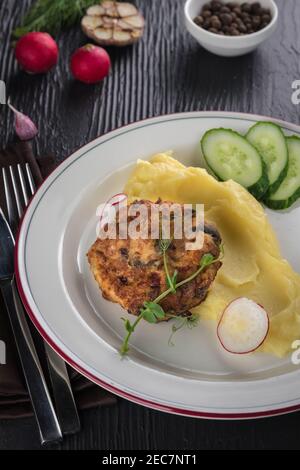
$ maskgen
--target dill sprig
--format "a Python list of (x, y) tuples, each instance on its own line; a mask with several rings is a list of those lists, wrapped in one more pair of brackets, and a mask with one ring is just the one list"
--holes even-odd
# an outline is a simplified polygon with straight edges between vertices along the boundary
[(101, 2), (97, 0), (37, 0), (28, 11), (22, 21), (20, 26), (13, 30), (13, 36), (16, 40), (28, 32), (37, 31), (43, 31), (55, 35), (61, 31), (69, 28), (78, 22), (84, 14), (88, 7)]

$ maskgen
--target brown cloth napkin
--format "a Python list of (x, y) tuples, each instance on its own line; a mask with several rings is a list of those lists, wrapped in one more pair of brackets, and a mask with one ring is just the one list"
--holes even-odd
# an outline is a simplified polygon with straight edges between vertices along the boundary
[[(15, 418), (27, 416), (32, 414), (32, 407), (24, 383), (23, 375), (20, 366), (12, 333), (3, 300), (0, 295), (0, 340), (4, 341), (6, 346), (6, 364), (0, 364), (0, 419), (7, 418)], [(51, 157), (35, 158), (30, 142), (19, 142), (10, 145), (5, 149), (0, 152), (0, 167), (12, 165), (19, 163), (30, 163), (31, 172), (38, 186), (51, 171), (54, 167), (54, 159)], [(69, 373), (76, 402), (80, 410), (97, 406), (110, 405), (116, 403), (116, 397), (83, 377), (74, 370), (69, 368)], [(3, 183), (1, 175), (0, 190), (0, 206), (6, 213), (6, 208)]]

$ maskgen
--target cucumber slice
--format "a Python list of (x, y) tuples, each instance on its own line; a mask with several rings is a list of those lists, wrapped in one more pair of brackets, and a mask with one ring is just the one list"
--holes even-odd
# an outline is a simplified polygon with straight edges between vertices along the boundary
[(259, 122), (252, 127), (251, 127), (246, 136), (247, 140), (257, 149), (264, 161), (267, 167), (268, 176), (270, 185), (267, 193), (267, 197), (276, 192), (282, 182), (287, 175), (288, 167), (288, 152), (285, 137), (280, 127), (274, 123), (268, 122)]
[(259, 200), (267, 191), (269, 184), (266, 166), (257, 150), (242, 136), (233, 130), (220, 128), (222, 129), (213, 129), (207, 132), (203, 137), (201, 142), (202, 150), (206, 163), (218, 178), (223, 181), (232, 179), (242, 185)]
[(288, 170), (287, 175), (276, 192), (266, 199), (265, 203), (268, 207), (279, 210), (289, 208), (300, 196), (300, 138), (296, 136), (286, 137), (287, 146), (288, 150), (289, 158)]

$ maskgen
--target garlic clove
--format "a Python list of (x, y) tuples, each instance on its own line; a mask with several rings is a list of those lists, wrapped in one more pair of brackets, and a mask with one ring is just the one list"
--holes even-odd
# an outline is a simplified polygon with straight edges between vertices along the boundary
[(137, 30), (137, 29), (133, 31), (132, 30), (131, 36), (134, 41), (136, 41), (141, 38), (142, 35), (141, 30)]
[(126, 17), (139, 14), (137, 9), (133, 4), (129, 3), (120, 3), (118, 2), (116, 7), (118, 12), (119, 16), (123, 18)]
[(105, 14), (112, 17), (113, 18), (118, 18), (119, 15), (116, 7), (116, 3), (114, 2), (104, 2), (104, 4)]
[(15, 131), (18, 136), (20, 140), (25, 141), (33, 139), (38, 133), (38, 130), (36, 126), (32, 120), (26, 115), (19, 111), (13, 106), (9, 102), (7, 103), (9, 107), (13, 112), (15, 116)]
[(135, 16), (131, 16), (124, 18), (123, 22), (124, 21), (130, 25), (131, 26), (135, 28), (143, 28), (144, 26), (144, 18), (140, 15), (133, 15)]
[(127, 22), (124, 20), (120, 19), (120, 21), (119, 19), (116, 26), (120, 29), (126, 31), (133, 31), (134, 28)]
[(96, 5), (89, 7), (86, 12), (87, 15), (92, 16), (103, 16), (101, 15), (105, 14), (105, 9), (100, 5)]
[(103, 21), (102, 17), (94, 16), (84, 16), (81, 23), (82, 25), (82, 27), (88, 29), (93, 30), (103, 25)]
[(115, 4), (116, 2), (112, 0), (106, 0), (102, 2), (102, 6), (105, 10), (115, 7)]
[(103, 26), (106, 28), (113, 28), (115, 20), (112, 18), (105, 16), (103, 18)]
[(113, 36), (114, 40), (122, 42), (123, 41), (130, 41), (131, 39), (131, 33), (129, 32), (124, 31), (120, 30), (116, 30), (113, 32)]
[(97, 28), (96, 30), (95, 28), (94, 34), (95, 38), (103, 41), (106, 42), (107, 45), (111, 44), (110, 43), (109, 41), (112, 39), (113, 35), (113, 30), (111, 29), (101, 28)]

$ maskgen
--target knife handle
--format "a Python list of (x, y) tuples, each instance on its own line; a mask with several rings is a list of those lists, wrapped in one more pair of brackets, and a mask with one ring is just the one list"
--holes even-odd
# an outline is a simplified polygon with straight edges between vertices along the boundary
[(44, 343), (49, 373), (51, 381), (53, 396), (57, 414), (62, 431), (64, 435), (74, 434), (79, 432), (81, 427), (79, 418), (70, 382), (66, 364), (60, 356), (45, 342)]
[(14, 286), (14, 278), (13, 280), (1, 285), (1, 290), (6, 305), (17, 347), (28, 390), (38, 425), (42, 444), (57, 441), (62, 439), (62, 434), (55, 412), (44, 376), (31, 335), (24, 310), (18, 295)]

